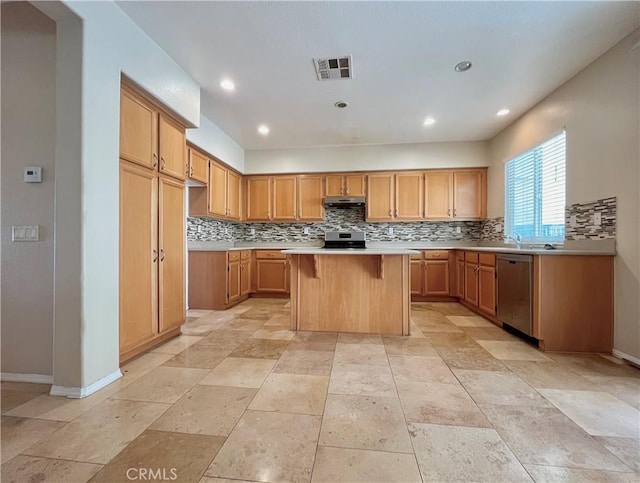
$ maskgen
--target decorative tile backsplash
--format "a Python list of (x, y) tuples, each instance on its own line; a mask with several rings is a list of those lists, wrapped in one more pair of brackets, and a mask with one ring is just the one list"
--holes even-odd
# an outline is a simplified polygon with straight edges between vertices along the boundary
[(480, 236), (480, 240), (487, 241), (491, 241), (500, 242), (504, 241), (504, 217), (498, 217), (489, 219), (483, 222)]
[[(617, 197), (611, 197), (588, 203), (579, 203), (568, 206), (565, 213), (565, 239), (570, 240), (597, 239), (616, 239)], [(599, 213), (601, 217), (601, 225), (594, 225), (594, 217), (595, 213)], [(575, 216), (575, 226), (571, 226), (571, 218)]]
[(238, 239), (238, 229), (241, 225), (234, 223), (206, 218), (190, 217), (187, 220), (187, 241), (223, 241), (232, 242)]

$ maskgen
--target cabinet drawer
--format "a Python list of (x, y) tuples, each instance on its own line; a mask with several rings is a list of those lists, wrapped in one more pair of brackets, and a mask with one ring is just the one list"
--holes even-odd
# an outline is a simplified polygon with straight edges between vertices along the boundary
[(463, 251), (457, 251), (456, 254), (457, 260), (462, 261), (464, 261), (465, 257), (465, 252)]
[(251, 251), (249, 250), (244, 250), (240, 252), (242, 261), (243, 260), (246, 260), (251, 258)]
[(241, 252), (239, 251), (232, 251), (228, 252), (228, 260), (229, 262), (233, 261), (237, 261), (240, 260), (241, 256)]
[(429, 250), (424, 252), (424, 258), (427, 260), (447, 260), (449, 255), (449, 252), (445, 250)]
[(465, 260), (468, 262), (474, 263), (478, 263), (479, 258), (478, 255), (479, 255), (478, 252), (474, 252), (468, 251), (466, 252), (465, 253)]
[(257, 250), (256, 253), (256, 258), (259, 259), (286, 259), (286, 254), (281, 253), (279, 250)]
[(496, 258), (495, 254), (491, 253), (479, 253), (479, 263), (482, 265), (488, 266), (495, 267), (496, 263)]
[(422, 252), (418, 254), (412, 254), (410, 257), (411, 260), (422, 260), (422, 257), (424, 252)]

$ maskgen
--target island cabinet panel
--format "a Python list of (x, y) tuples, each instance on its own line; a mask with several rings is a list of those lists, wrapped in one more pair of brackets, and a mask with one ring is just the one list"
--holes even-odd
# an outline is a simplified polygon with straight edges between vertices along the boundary
[(189, 179), (207, 184), (208, 182), (209, 158), (194, 148), (188, 148), (189, 169), (188, 174)]
[(368, 194), (366, 206), (367, 216), (367, 221), (391, 221), (394, 217), (394, 174), (372, 174), (368, 176)]
[(424, 218), (430, 220), (442, 220), (452, 218), (452, 206), (453, 202), (452, 191), (452, 171), (427, 171), (425, 174), (425, 201)]
[(486, 170), (470, 170), (468, 171), (454, 171), (453, 176), (453, 202), (454, 206), (453, 213), (453, 217), (457, 219), (481, 219), (485, 217), (486, 207), (486, 195), (485, 191), (486, 179)]
[(423, 184), (424, 180), (422, 172), (404, 172), (395, 174), (395, 202), (394, 217), (399, 220), (418, 220), (423, 218), (423, 208), (424, 204), (423, 199), (424, 191)]
[(272, 192), (270, 178), (266, 177), (250, 177), (246, 179), (247, 195), (247, 221), (269, 221), (271, 218), (271, 198)]
[(120, 158), (154, 170), (157, 166), (157, 148), (158, 113), (154, 106), (123, 86), (121, 93), (120, 118)]
[(409, 335), (410, 278), (409, 255), (341, 255), (322, 254), (318, 255), (292, 255), (291, 280), (292, 326), (293, 330), (314, 331), (347, 332), (404, 335)]
[(324, 218), (324, 211), (322, 193), (322, 176), (303, 175), (298, 177), (298, 185), (297, 189), (298, 197), (297, 210), (298, 220), (305, 221), (322, 221)]
[(186, 168), (186, 164), (185, 160), (186, 152), (186, 136), (184, 127), (165, 114), (160, 113), (159, 118), (159, 127), (158, 131), (160, 160), (159, 165), (159, 171), (163, 173), (181, 180), (185, 180)]

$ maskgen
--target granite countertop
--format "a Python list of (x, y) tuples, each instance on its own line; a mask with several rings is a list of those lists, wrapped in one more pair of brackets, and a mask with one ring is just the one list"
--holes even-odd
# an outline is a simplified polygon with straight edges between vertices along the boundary
[(327, 249), (320, 247), (315, 248), (310, 248), (288, 249), (282, 250), (282, 253), (288, 254), (309, 255), (314, 255), (318, 254), (323, 255), (407, 255), (418, 254), (421, 252), (414, 249), (392, 248), (371, 248), (359, 249), (355, 248), (349, 249)]

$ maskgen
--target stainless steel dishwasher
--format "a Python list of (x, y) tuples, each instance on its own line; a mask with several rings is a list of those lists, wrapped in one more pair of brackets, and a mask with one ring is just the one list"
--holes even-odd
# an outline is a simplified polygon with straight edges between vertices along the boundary
[(533, 317), (532, 310), (533, 286), (533, 256), (529, 255), (505, 254), (497, 254), (497, 263), (498, 292), (497, 297), (497, 316), (500, 321), (530, 336), (532, 335), (532, 321)]

